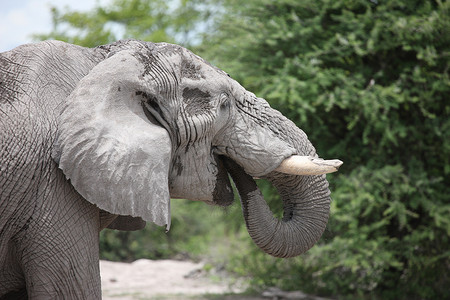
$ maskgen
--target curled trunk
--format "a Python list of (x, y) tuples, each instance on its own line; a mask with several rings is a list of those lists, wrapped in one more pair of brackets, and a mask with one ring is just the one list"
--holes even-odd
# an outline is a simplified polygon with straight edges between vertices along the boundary
[(254, 242), (265, 252), (276, 257), (293, 257), (305, 252), (313, 246), (321, 236), (326, 227), (329, 213), (330, 203), (328, 184), (324, 175), (314, 176), (305, 176), (287, 175), (276, 172), (269, 173), (266, 177), (277, 189), (283, 201), (284, 213), (281, 220), (274, 217), (262, 194), (251, 176), (245, 173), (239, 165), (230, 159), (224, 158), (225, 165), (234, 182), (240, 194), (245, 221), (249, 233)]

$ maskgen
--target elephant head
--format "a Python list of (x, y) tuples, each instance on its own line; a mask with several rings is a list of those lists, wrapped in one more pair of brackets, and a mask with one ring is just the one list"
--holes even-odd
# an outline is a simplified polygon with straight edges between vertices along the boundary
[[(290, 257), (305, 252), (320, 238), (328, 219), (330, 201), (328, 184), (323, 174), (337, 170), (341, 162), (320, 160), (305, 133), (262, 99), (247, 91), (224, 72), (182, 47), (164, 43), (157, 44), (134, 41), (128, 41), (97, 48), (108, 57), (93, 68), (78, 84), (65, 103), (58, 120), (58, 136), (54, 149), (53, 157), (77, 191), (85, 198), (102, 209), (114, 214), (138, 217), (157, 224), (170, 226), (170, 198), (183, 198), (228, 206), (234, 199), (228, 174), (232, 177), (241, 197), (245, 221), (250, 235), (257, 245), (269, 254), (279, 257)], [(267, 178), (278, 189), (284, 204), (284, 217), (280, 220), (274, 217), (254, 181), (254, 177)]]

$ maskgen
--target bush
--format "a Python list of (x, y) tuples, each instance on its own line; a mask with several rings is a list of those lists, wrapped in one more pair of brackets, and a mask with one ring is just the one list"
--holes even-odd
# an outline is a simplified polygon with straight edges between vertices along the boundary
[(274, 106), (304, 129), (322, 157), (340, 157), (345, 163), (338, 174), (329, 176), (333, 198), (331, 219), (325, 237), (304, 256), (287, 262), (252, 254), (241, 259), (255, 277), (255, 282), (264, 285), (276, 285), (291, 289), (305, 289), (329, 295), (368, 297), (387, 299), (431, 299), (448, 297), (450, 254), (449, 188), (448, 181), (450, 170), (450, 79), (450, 26), (449, 1), (322, 1), (249, 1), (240, 6), (237, 1), (225, 1), (228, 12), (203, 46), (203, 54)]

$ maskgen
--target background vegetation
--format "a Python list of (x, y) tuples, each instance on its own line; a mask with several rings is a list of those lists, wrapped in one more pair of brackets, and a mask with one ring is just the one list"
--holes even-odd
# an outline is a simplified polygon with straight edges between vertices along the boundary
[[(173, 200), (173, 226), (169, 233), (150, 225), (143, 231), (131, 233), (104, 231), (101, 236), (102, 257), (115, 260), (133, 260), (139, 258), (167, 258), (172, 257), (207, 258), (217, 264), (225, 264), (229, 270), (252, 278), (254, 287), (276, 286), (345, 299), (450, 299), (450, 175), (450, 11), (450, 1), (392, 0), (320, 0), (316, 1), (284, 0), (183, 0), (179, 1), (145, 0), (112, 0), (109, 4), (88, 12), (53, 9), (54, 31), (36, 38), (55, 38), (87, 46), (108, 43), (120, 38), (136, 38), (155, 42), (166, 41), (182, 44), (226, 71), (248, 89), (263, 97), (306, 132), (322, 157), (342, 159), (345, 163), (339, 173), (328, 176), (331, 186), (333, 202), (328, 229), (318, 244), (302, 257), (285, 260), (269, 257), (255, 247), (246, 232), (238, 203), (226, 211), (198, 203)], [(278, 195), (266, 182), (259, 182), (268, 200), (276, 208)]]

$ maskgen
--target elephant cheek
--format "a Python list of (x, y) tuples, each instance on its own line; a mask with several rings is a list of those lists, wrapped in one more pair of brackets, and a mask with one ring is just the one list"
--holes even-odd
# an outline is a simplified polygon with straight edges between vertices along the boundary
[(172, 169), (169, 176), (169, 190), (171, 198), (176, 198), (187, 199), (195, 201), (213, 202), (213, 195), (216, 188), (216, 179), (218, 172), (217, 166), (214, 165), (209, 162), (198, 162), (198, 167), (186, 167), (185, 165), (175, 164)]
[(182, 168), (180, 164), (172, 169), (170, 180), (170, 194), (171, 198), (180, 198), (198, 201), (203, 201), (209, 204), (223, 206), (228, 206), (232, 204), (234, 200), (234, 194), (229, 177), (223, 162), (218, 155), (213, 155), (210, 160), (200, 165), (205, 167), (204, 168), (188, 169)]
[(201, 181), (193, 180), (186, 180), (186, 178), (176, 177), (177, 178), (172, 178), (169, 187), (170, 197), (176, 199), (186, 199), (194, 201), (213, 202), (214, 185), (213, 181), (206, 184), (202, 184)]

